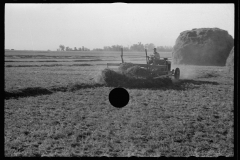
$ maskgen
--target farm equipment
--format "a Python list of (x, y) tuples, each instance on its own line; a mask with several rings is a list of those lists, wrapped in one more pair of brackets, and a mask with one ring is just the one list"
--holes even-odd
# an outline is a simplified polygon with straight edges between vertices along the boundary
[[(147, 51), (145, 48), (146, 58), (146, 64), (133, 64), (142, 68), (148, 69), (146, 70), (151, 74), (151, 78), (155, 79), (165, 77), (173, 77), (178, 80), (180, 76), (180, 70), (179, 68), (173, 69), (171, 71), (171, 61), (168, 60), (168, 58), (160, 58), (160, 60), (155, 60), (153, 56), (149, 56), (147, 55)], [(107, 63), (107, 67), (110, 66), (120, 66), (123, 62), (124, 64), (123, 57), (123, 49), (121, 49), (121, 55), (122, 63)], [(155, 64), (153, 63), (154, 61), (155, 63)]]

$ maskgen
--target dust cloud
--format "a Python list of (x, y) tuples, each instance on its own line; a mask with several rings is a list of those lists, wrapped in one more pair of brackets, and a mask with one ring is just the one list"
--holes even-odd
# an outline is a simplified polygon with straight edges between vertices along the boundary
[(93, 78), (95, 83), (102, 84), (104, 83), (101, 73), (101, 71), (100, 71), (93, 77), (95, 78)]
[(187, 65), (172, 65), (171, 68), (172, 69), (176, 70), (174, 69), (179, 68), (180, 70), (180, 79), (193, 79), (198, 77), (199, 73), (195, 66)]

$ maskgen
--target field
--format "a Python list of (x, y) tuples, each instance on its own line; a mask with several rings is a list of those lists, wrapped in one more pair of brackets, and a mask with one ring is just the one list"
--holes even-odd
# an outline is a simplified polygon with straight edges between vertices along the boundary
[[(111, 106), (108, 100), (108, 94), (113, 88), (97, 83), (99, 73), (105, 68), (107, 62), (121, 63), (119, 53), (91, 52), (75, 53), (51, 52), (9, 51), (5, 53), (5, 95), (4, 120), (5, 156), (9, 157), (20, 156), (71, 156), (140, 156), (160, 157), (158, 156), (177, 157), (197, 156), (201, 157), (234, 156), (233, 151), (234, 146), (233, 129), (234, 114), (233, 99), (234, 81), (232, 76), (228, 74), (224, 67), (208, 66), (173, 66), (173, 68), (179, 67), (181, 71), (180, 81), (173, 84), (173, 86), (160, 88), (126, 88), (130, 96), (129, 104), (121, 109)], [(136, 63), (145, 63), (145, 53), (126, 53), (123, 60)], [(159, 53), (163, 56), (171, 58), (171, 53)]]

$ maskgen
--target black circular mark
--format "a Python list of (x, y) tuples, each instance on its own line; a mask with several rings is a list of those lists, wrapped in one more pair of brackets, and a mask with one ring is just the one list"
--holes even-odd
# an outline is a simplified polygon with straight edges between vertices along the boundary
[(129, 101), (129, 94), (127, 90), (123, 88), (114, 88), (114, 89), (110, 91), (109, 96), (109, 101), (111, 104), (113, 106), (117, 108), (121, 108), (127, 105)]

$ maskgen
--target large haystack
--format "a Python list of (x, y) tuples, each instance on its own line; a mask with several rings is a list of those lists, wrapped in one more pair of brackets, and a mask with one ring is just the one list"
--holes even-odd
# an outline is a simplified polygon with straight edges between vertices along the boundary
[(234, 41), (232, 36), (228, 34), (228, 32), (224, 30), (217, 28), (201, 28), (197, 29), (194, 29), (181, 32), (175, 43), (172, 54), (173, 54), (173, 63), (176, 64), (202, 65), (204, 65), (225, 66), (227, 58), (234, 44)]
[(233, 47), (226, 62), (226, 66), (228, 70), (228, 72), (232, 74), (233, 72), (234, 74), (234, 47)]

